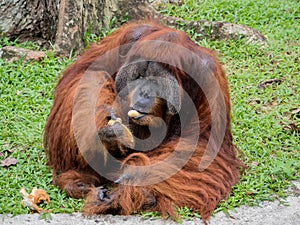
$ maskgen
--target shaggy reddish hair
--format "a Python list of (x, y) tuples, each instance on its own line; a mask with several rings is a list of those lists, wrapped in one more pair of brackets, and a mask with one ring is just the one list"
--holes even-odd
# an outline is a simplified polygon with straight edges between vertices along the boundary
[[(158, 211), (165, 215), (176, 218), (176, 207), (188, 207), (195, 211), (200, 213), (204, 221), (208, 219), (221, 199), (227, 198), (233, 186), (239, 181), (242, 162), (237, 158), (230, 128), (230, 102), (227, 79), (223, 69), (213, 52), (197, 45), (182, 31), (175, 30), (152, 21), (141, 21), (126, 24), (98, 43), (93, 45), (74, 62), (63, 74), (55, 90), (53, 105), (45, 127), (44, 142), (48, 160), (47, 164), (53, 171), (53, 182), (72, 197), (79, 198), (86, 197), (86, 202), (83, 209), (86, 214), (99, 214), (109, 213), (129, 215), (143, 210)], [(155, 103), (155, 109), (149, 109), (161, 116), (165, 121), (167, 128), (166, 136), (158, 146), (148, 151), (139, 151), (139, 149), (105, 143), (103, 149), (94, 149), (92, 134), (83, 126), (79, 133), (79, 137), (86, 135), (86, 145), (93, 155), (98, 150), (100, 167), (96, 169), (88, 162), (84, 150), (80, 149), (75, 137), (73, 120), (75, 115), (73, 111), (74, 103), (81, 80), (87, 71), (97, 77), (98, 83), (103, 86), (96, 95), (95, 125), (98, 131), (109, 128), (108, 122), (111, 118), (111, 110), (124, 121), (128, 121), (127, 113), (128, 108), (116, 104), (116, 97), (119, 93), (120, 85), (131, 81), (131, 70), (124, 65), (136, 56), (151, 60), (162, 58), (172, 61), (176, 67), (161, 63), (155, 64), (169, 76), (173, 76), (188, 95), (180, 94), (181, 108), (185, 105), (187, 95), (191, 98), (197, 113), (189, 114), (183, 126), (177, 113), (168, 113), (168, 109), (163, 108), (163, 102)], [(151, 178), (147, 174), (129, 170), (125, 165), (145, 167), (159, 177), (165, 174), (172, 174), (165, 179), (145, 185), (135, 185), (133, 178), (137, 180), (146, 180)], [(119, 179), (114, 182), (101, 174), (110, 163), (106, 158), (108, 152), (121, 162), (121, 166), (112, 170)], [(149, 134), (149, 129), (131, 121), (125, 124), (133, 135), (142, 139)], [(147, 40), (154, 41), (161, 41), (174, 44), (190, 51), (188, 55), (165, 45), (160, 48), (153, 49), (150, 45), (141, 45)], [(181, 154), (189, 153), (193, 149), (191, 156), (182, 167), (174, 173), (174, 168), (181, 159)], [(208, 76), (217, 82), (205, 82), (206, 93), (196, 85), (197, 79), (206, 79)], [(224, 131), (221, 140), (213, 137), (217, 134), (212, 134), (213, 126), (224, 126)], [(161, 162), (173, 154), (178, 154), (173, 159), (174, 164), (166, 163), (159, 167), (151, 166), (156, 163)], [(197, 137), (197, 146), (191, 144), (191, 138), (196, 131)], [(84, 118), (87, 112), (83, 109), (76, 116)], [(117, 54), (110, 52), (123, 45), (127, 46), (119, 49)], [(208, 149), (208, 144), (211, 137), (213, 148)], [(195, 130), (195, 124), (200, 124), (201, 129)], [(180, 141), (180, 151), (174, 151)], [(186, 71), (194, 73), (194, 77), (189, 76)], [(224, 104), (219, 104), (220, 98)], [(198, 165), (204, 165), (200, 170)], [(101, 55), (104, 59), (98, 60)]]

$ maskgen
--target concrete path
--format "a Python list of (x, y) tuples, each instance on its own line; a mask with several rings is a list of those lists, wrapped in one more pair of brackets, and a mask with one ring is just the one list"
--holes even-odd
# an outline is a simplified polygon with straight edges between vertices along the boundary
[[(223, 212), (218, 213), (210, 219), (209, 224), (212, 225), (264, 225), (268, 224), (273, 225), (300, 225), (300, 196), (289, 196), (286, 200), (286, 204), (282, 204), (278, 201), (272, 202), (262, 202), (259, 206), (255, 207), (243, 206), (232, 211), (230, 211), (230, 218), (226, 217)], [(32, 214), (20, 215), (13, 217), (9, 215), (0, 215), (0, 224), (3, 225), (159, 225), (163, 224), (168, 225), (176, 225), (180, 224), (170, 220), (152, 219), (148, 219), (146, 220), (137, 216), (123, 216), (101, 215), (90, 218), (84, 218), (78, 213), (73, 214), (52, 214), (50, 219), (41, 219), (38, 214)], [(192, 218), (194, 219), (182, 221), (184, 225), (200, 225), (204, 223), (200, 220), (202, 219)], [(294, 183), (297, 187), (297, 189), (300, 189), (300, 181)]]

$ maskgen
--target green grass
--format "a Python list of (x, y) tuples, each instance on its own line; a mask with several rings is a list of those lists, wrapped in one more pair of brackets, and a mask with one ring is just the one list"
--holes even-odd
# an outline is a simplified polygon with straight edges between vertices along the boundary
[(29, 62), (25, 63), (20, 61), (13, 63), (7, 63), (0, 59), (1, 88), (0, 93), (0, 111), (1, 115), (0, 124), (1, 129), (0, 140), (0, 144), (1, 160), (7, 157), (13, 157), (18, 160), (17, 165), (6, 168), (0, 168), (0, 196), (1, 200), (0, 207), (0, 213), (12, 213), (17, 214), (30, 212), (20, 205), (21, 198), (19, 191), (21, 187), (25, 187), (29, 193), (34, 186), (45, 189), (49, 194), (53, 201), (46, 207), (53, 209), (57, 212), (67, 212), (80, 207), (80, 201), (69, 199), (56, 188), (50, 184), (51, 180), (51, 173), (45, 165), (45, 156), (42, 146), (42, 137), (43, 129), (52, 101), (52, 97), (53, 89), (58, 79), (57, 75), (71, 60), (55, 58), (49, 53), (46, 58), (41, 62)]
[[(209, 20), (219, 20), (248, 25), (262, 32), (268, 39), (268, 45), (264, 47), (253, 44), (246, 44), (246, 40), (215, 41), (203, 40), (199, 44), (218, 51), (227, 72), (230, 85), (232, 104), (232, 125), (235, 142), (241, 152), (244, 161), (249, 167), (244, 172), (240, 183), (234, 187), (232, 194), (227, 201), (222, 201), (216, 211), (231, 209), (243, 204), (254, 205), (263, 200), (270, 200), (285, 196), (291, 180), (300, 179), (300, 151), (299, 134), (290, 124), (300, 128), (300, 114), (292, 114), (293, 110), (300, 107), (300, 77), (299, 42), (300, 32), (299, 21), (300, 5), (299, 1), (284, 0), (280, 1), (251, 0), (233, 1), (196, 1), (186, 0), (183, 6), (166, 5), (161, 9), (162, 13), (190, 20), (204, 19)], [(51, 204), (43, 206), (56, 212), (71, 212), (80, 210), (82, 201), (69, 198), (55, 187), (51, 185), (51, 172), (45, 165), (45, 156), (42, 145), (42, 138), (43, 128), (52, 103), (52, 97), (53, 89), (58, 80), (58, 74), (73, 60), (66, 58), (56, 58), (49, 53), (42, 62), (21, 62), (8, 63), (0, 59), (0, 160), (4, 159), (9, 156), (18, 159), (18, 164), (7, 168), (0, 167), (0, 213), (28, 214), (29, 210), (21, 206), (20, 188), (25, 187), (29, 192), (34, 186), (45, 189), (50, 194)], [(273, 83), (263, 89), (258, 88), (259, 83), (273, 78), (282, 79), (281, 83)], [(183, 217), (193, 215), (187, 208), (179, 210)], [(0, 45), (17, 45), (5, 39), (1, 39)], [(29, 42), (21, 45), (35, 49), (37, 47)], [(191, 31), (187, 31), (192, 37), (196, 34)]]

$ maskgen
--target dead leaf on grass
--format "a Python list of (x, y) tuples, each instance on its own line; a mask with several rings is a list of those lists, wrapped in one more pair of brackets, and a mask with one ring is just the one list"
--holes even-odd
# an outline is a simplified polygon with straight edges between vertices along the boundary
[(246, 195), (248, 196), (253, 195), (253, 192), (249, 191), (246, 191)]
[(274, 106), (275, 107), (279, 105), (277, 104), (279, 104), (277, 100), (275, 99), (276, 100), (272, 100), (272, 102), (268, 102), (262, 105), (261, 106), (261, 107), (256, 109), (255, 112), (258, 114), (272, 110)]
[(4, 151), (8, 152), (9, 153), (13, 153), (15, 151), (11, 149), (5, 149)]
[(286, 131), (291, 131), (289, 130), (296, 131), (299, 135), (300, 133), (300, 127), (293, 121), (289, 122), (291, 123), (286, 123), (281, 121), (280, 124), (284, 127), (282, 128)]
[(291, 114), (296, 114), (300, 113), (300, 108), (296, 109), (295, 109), (291, 111)]
[(289, 124), (292, 130), (298, 132), (296, 133), (300, 134), (300, 126), (299, 128), (295, 122), (292, 122)]
[(255, 161), (251, 162), (251, 164), (255, 166), (259, 166), (259, 162)]
[(276, 83), (280, 84), (283, 80), (282, 78), (274, 78), (276, 79), (271, 79), (263, 81), (258, 84), (258, 88), (261, 90), (274, 83)]
[(3, 160), (2, 161), (0, 165), (2, 167), (10, 167), (8, 166), (16, 165), (17, 164), (17, 160), (16, 159), (12, 157), (9, 157)]

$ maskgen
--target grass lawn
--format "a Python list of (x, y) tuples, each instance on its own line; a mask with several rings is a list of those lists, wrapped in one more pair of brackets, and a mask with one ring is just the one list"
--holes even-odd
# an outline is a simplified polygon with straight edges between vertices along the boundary
[[(245, 204), (251, 205), (256, 204), (263, 200), (272, 200), (287, 195), (286, 189), (292, 179), (300, 179), (300, 114), (299, 110), (300, 106), (300, 49), (299, 45), (300, 29), (300, 2), (296, 0), (274, 0), (270, 1), (260, 0), (230, 0), (209, 1), (185, 0), (183, 6), (165, 5), (161, 8), (162, 13), (183, 18), (189, 20), (197, 20), (201, 19), (232, 22), (247, 25), (258, 30), (268, 38), (268, 45), (264, 47), (253, 44), (248, 44), (243, 40), (218, 41), (204, 40), (199, 43), (204, 46), (218, 51), (227, 72), (230, 85), (232, 104), (232, 127), (236, 145), (240, 149), (244, 162), (249, 166), (244, 172), (240, 183), (234, 187), (233, 192), (227, 201), (222, 201), (216, 211), (225, 210)], [(41, 206), (46, 209), (51, 209), (54, 213), (61, 212), (71, 212), (80, 210), (83, 201), (69, 198), (51, 184), (51, 172), (45, 165), (46, 160), (42, 145), (42, 138), (43, 128), (52, 103), (53, 90), (58, 80), (58, 74), (72, 62), (72, 58), (56, 58), (50, 52), (42, 62), (22, 62), (22, 60), (12, 63), (7, 63), (0, 58), (0, 161), (10, 156), (17, 160), (16, 166), (0, 167), (0, 213), (29, 213), (28, 209), (22, 207), (21, 202), (22, 198), (19, 193), (20, 187), (26, 187), (28, 192), (35, 186), (46, 190), (51, 199), (50, 204)], [(0, 46), (17, 44), (2, 38), (0, 42)], [(180, 212), (186, 216), (190, 215), (190, 210), (184, 209)], [(259, 89), (258, 84), (267, 80), (265, 87)], [(190, 37), (196, 37), (194, 31), (189, 30)], [(275, 78), (278, 82), (270, 82)], [(24, 45), (28, 47), (28, 43), (23, 43)], [(34, 44), (29, 47), (35, 48)]]

